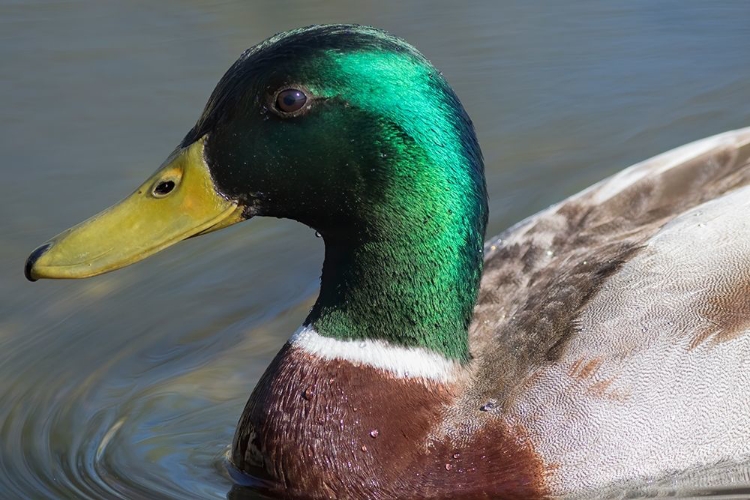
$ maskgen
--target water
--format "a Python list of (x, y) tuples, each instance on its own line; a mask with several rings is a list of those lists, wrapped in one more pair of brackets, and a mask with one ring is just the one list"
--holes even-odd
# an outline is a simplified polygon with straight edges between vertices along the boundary
[(131, 268), (86, 281), (26, 283), (21, 272), (25, 257), (36, 245), (125, 196), (151, 174), (192, 125), (216, 82), (243, 49), (280, 30), (320, 22), (357, 22), (382, 27), (414, 43), (445, 73), (473, 117), (485, 154), (492, 213), (490, 235), (628, 165), (685, 142), (750, 123), (750, 3), (739, 1), (648, 0), (545, 2), (381, 2), (355, 7), (349, 2), (239, 1), (24, 1), (1, 0), (0, 11), (1, 167), (0, 216), (0, 498), (225, 498), (232, 485), (222, 463), (244, 403), (267, 362), (304, 317), (316, 293), (323, 243), (308, 229), (287, 221), (257, 220), (182, 244)]

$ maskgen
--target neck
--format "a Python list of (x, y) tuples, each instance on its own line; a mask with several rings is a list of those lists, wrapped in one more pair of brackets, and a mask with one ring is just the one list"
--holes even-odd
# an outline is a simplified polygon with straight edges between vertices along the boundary
[(451, 361), (465, 362), (469, 360), (468, 331), (481, 275), (483, 241), (487, 210), (480, 168), (437, 169), (428, 166), (419, 169), (432, 174), (421, 180), (409, 175), (392, 181), (393, 196), (370, 211), (360, 220), (341, 230), (322, 230), (326, 247), (319, 297), (305, 323), (323, 336), (346, 341), (377, 340), (399, 347), (416, 348), (439, 354)]

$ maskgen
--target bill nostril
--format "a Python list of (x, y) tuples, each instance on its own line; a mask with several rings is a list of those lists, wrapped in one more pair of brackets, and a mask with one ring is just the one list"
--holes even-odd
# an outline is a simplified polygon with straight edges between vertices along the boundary
[(175, 186), (175, 182), (171, 180), (163, 181), (157, 184), (153, 190), (154, 196), (158, 197), (162, 197), (167, 195), (173, 190)]
[(27, 279), (33, 282), (38, 280), (32, 276), (31, 272), (34, 265), (37, 260), (51, 247), (51, 243), (48, 243), (41, 246), (34, 250), (28, 258), (25, 265), (24, 270), (24, 274)]

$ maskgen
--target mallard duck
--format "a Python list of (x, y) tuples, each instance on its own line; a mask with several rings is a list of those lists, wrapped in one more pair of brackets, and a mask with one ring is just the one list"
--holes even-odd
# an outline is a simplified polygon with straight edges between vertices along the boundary
[(411, 45), (382, 31), (354, 25), (312, 26), (280, 34), (246, 51), (220, 80), (197, 123), (157, 172), (124, 201), (52, 239), (32, 253), (24, 268), (27, 278), (82, 278), (120, 269), (179, 241), (258, 216), (287, 217), (312, 227), (325, 239), (325, 254), (319, 296), (303, 325), (282, 348), (256, 386), (239, 421), (230, 456), (234, 474), (256, 478), (263, 490), (292, 498), (535, 498), (591, 492), (747, 460), (750, 456), (750, 302), (747, 297), (750, 266), (750, 127), (695, 142), (634, 166), (522, 222), (484, 243), (488, 208), (481, 152), (469, 117), (444, 77)]

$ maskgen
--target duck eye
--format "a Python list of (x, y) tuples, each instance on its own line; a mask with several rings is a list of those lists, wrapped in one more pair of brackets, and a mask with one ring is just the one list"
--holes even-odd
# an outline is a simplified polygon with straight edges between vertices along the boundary
[(276, 108), (285, 113), (292, 113), (301, 109), (307, 101), (307, 96), (301, 90), (295, 89), (287, 89), (278, 93), (276, 100)]
[(171, 180), (165, 181), (160, 182), (154, 187), (153, 192), (154, 196), (158, 197), (162, 197), (167, 195), (173, 190), (175, 186), (175, 182)]

